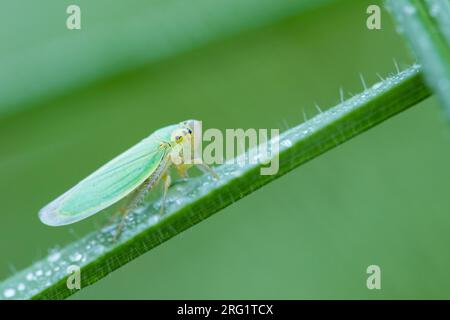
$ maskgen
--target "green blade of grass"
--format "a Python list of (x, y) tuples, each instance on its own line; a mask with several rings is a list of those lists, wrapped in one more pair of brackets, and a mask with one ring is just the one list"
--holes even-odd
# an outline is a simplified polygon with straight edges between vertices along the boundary
[(450, 22), (450, 6), (447, 0), (386, 0), (388, 10), (392, 12), (398, 26), (398, 30), (404, 35), (423, 67), (427, 82), (439, 98), (448, 116), (450, 117), (450, 30), (449, 26)]
[[(63, 299), (76, 292), (67, 288), (67, 268), (71, 265), (81, 266), (81, 285), (85, 287), (94, 283), (128, 262), (254, 191), (297, 167), (391, 117), (428, 97), (430, 93), (423, 81), (419, 66), (413, 66), (374, 85), (370, 88), (301, 124), (282, 133), (279, 138), (279, 172), (275, 175), (264, 176), (260, 174), (261, 164), (250, 164), (226, 163), (215, 168), (221, 180), (216, 181), (208, 175), (192, 178), (188, 182), (176, 185), (168, 193), (167, 213), (162, 217), (157, 216), (159, 209), (159, 200), (149, 200), (141, 207), (129, 214), (124, 230), (117, 241), (113, 241), (115, 226), (106, 227), (98, 231), (93, 232), (61, 249), (50, 252), (47, 257), (13, 276), (0, 284), (0, 298), (27, 299)], [(245, 155), (261, 156), (251, 150)]]
[[(302, 1), (282, 0), (195, 0), (188, 3), (184, 0), (167, 0), (163, 1), (147, 1), (137, 14), (133, 8), (124, 8), (119, 20), (103, 12), (106, 17), (101, 18), (96, 16), (96, 11), (106, 11), (93, 1), (80, 4), (82, 15), (82, 30), (67, 30), (62, 20), (49, 22), (53, 29), (59, 30), (57, 35), (42, 40), (34, 46), (17, 52), (0, 53), (0, 118), (23, 109), (38, 105), (48, 100), (79, 88), (88, 86), (94, 82), (117, 74), (159, 61), (211, 42), (219, 40), (245, 30), (258, 27), (323, 5), (334, 0), (306, 0)], [(64, 17), (65, 8), (52, 2), (41, 4), (43, 11), (53, 12), (57, 9), (61, 10), (61, 16)], [(34, 24), (40, 24), (42, 17), (29, 16), (30, 19), (40, 19)], [(8, 7), (4, 7), (2, 12), (8, 12)], [(20, 35), (26, 38), (28, 34)]]
[(450, 2), (447, 0), (426, 0), (431, 16), (435, 19), (439, 29), (445, 37), (448, 44), (450, 45)]

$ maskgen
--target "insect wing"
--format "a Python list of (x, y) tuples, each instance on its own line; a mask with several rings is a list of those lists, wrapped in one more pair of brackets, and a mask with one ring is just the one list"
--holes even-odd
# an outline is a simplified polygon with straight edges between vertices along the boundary
[[(162, 128), (150, 136), (129, 149), (106, 164), (93, 173), (62, 195), (40, 210), (39, 215), (42, 222), (48, 225), (55, 226), (65, 225), (79, 221), (88, 217), (112, 205), (126, 196), (144, 182), (159, 166), (167, 155), (168, 150), (160, 147), (160, 141), (159, 139)], [(172, 127), (167, 127), (166, 131), (170, 131)]]

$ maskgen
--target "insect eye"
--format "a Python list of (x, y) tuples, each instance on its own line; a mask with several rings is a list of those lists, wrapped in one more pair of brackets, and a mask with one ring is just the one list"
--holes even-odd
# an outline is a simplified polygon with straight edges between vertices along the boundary
[(192, 130), (189, 128), (187, 128), (187, 129), (190, 135), (191, 133), (192, 135)]
[(176, 141), (180, 141), (182, 138), (182, 136), (176, 136), (175, 139)]

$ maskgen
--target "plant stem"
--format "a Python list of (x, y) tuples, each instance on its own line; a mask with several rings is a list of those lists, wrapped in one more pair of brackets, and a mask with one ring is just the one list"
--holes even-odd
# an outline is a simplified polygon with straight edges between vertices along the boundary
[[(288, 172), (402, 111), (416, 104), (429, 96), (430, 92), (424, 83), (419, 66), (415, 65), (374, 85), (363, 92), (326, 111), (319, 113), (311, 119), (282, 133), (278, 139), (272, 139), (272, 145), (279, 142), (279, 172), (275, 175), (260, 175), (260, 169), (267, 166), (259, 163), (241, 165), (237, 163), (226, 163), (215, 168), (220, 180), (216, 181), (208, 175), (193, 178), (172, 188), (168, 194), (167, 213), (162, 217), (158, 216), (159, 200), (149, 201), (129, 215), (123, 232), (117, 241), (113, 241), (115, 226), (107, 227), (91, 233), (61, 249), (50, 252), (49, 256), (0, 284), (0, 298), (27, 299), (64, 299), (77, 291), (67, 289), (67, 269), (71, 264), (81, 267), (81, 288), (85, 287), (94, 283), (110, 273), (167, 240)], [(261, 155), (250, 150), (247, 155)]]
[(397, 23), (399, 31), (404, 35), (423, 67), (427, 82), (439, 98), (448, 116), (450, 117), (450, 6), (447, 0), (386, 0), (387, 7), (392, 13)]

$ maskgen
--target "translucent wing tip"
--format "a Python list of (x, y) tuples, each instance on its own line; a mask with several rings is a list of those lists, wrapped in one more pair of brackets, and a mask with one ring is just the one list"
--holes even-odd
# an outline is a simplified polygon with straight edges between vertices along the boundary
[(66, 225), (72, 223), (76, 221), (78, 217), (75, 218), (70, 216), (62, 215), (59, 209), (60, 209), (64, 194), (63, 195), (48, 204), (39, 211), (38, 215), (41, 222), (47, 225), (52, 226), (59, 226)]
[(56, 209), (56, 206), (54, 205), (54, 201), (44, 207), (39, 211), (38, 215), (41, 222), (47, 225), (52, 226), (57, 226), (61, 225), (57, 216), (58, 216)]

